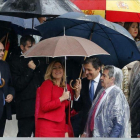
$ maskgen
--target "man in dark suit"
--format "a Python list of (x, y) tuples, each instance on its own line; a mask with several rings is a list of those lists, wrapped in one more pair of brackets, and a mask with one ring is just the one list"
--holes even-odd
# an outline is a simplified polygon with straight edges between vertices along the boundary
[[(75, 87), (78, 88), (75, 91), (74, 109), (77, 111), (79, 111), (78, 118), (82, 121), (78, 124), (80, 125), (79, 130), (73, 130), (76, 131), (75, 134), (77, 137), (78, 135), (83, 133), (86, 123), (88, 115), (88, 113), (93, 101), (96, 97), (99, 91), (102, 87), (101, 86), (100, 78), (101, 76), (100, 72), (102, 64), (98, 58), (89, 58), (84, 61), (84, 67), (86, 78), (82, 79), (82, 82), (80, 79), (76, 81)], [(74, 128), (76, 125), (76, 121), (74, 125), (73, 124)]]
[(24, 57), (20, 55), (24, 53), (32, 47), (35, 42), (35, 41), (32, 36), (26, 35), (27, 36), (23, 36), (20, 40), (20, 46), (21, 52), (20, 50), (19, 54), (15, 55), (10, 64), (11, 71), (13, 84), (16, 92), (15, 98), (16, 108), (16, 115), (18, 122), (18, 132), (17, 137), (31, 137), (32, 133), (36, 132), (35, 131), (35, 120), (34, 116), (35, 112), (35, 104), (36, 94), (36, 90), (41, 84), (43, 80), (43, 76), (41, 75), (41, 71), (39, 65), (40, 65), (40, 61), (39, 63), (38, 59), (33, 60), (32, 58), (24, 58)]
[(4, 47), (2, 43), (0, 43), (0, 75), (1, 73), (0, 80), (0, 84), (2, 84), (1, 78), (3, 78), (5, 80), (5, 84), (4, 86), (0, 88), (0, 137), (3, 137), (4, 130), (6, 121), (6, 119), (11, 120), (12, 118), (11, 108), (11, 104), (10, 104), (13, 99), (15, 92), (13, 87), (11, 87), (11, 79), (10, 70), (8, 64), (4, 61), (2, 59), (4, 55)]

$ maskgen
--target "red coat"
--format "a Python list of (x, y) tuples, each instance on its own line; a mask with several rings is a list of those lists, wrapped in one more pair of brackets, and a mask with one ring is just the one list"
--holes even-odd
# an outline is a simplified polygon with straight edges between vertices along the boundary
[[(39, 87), (37, 91), (36, 102), (35, 118), (36, 124), (36, 137), (63, 137), (66, 131), (67, 132), (68, 130), (69, 134), (69, 137), (73, 137), (73, 133), (72, 128), (70, 121), (70, 102), (66, 100), (67, 101), (60, 102), (60, 99), (58, 99), (62, 96), (63, 92), (63, 88), (57, 86), (52, 83), (53, 82), (49, 80), (45, 80), (47, 81), (44, 81), (40, 88)], [(69, 85), (68, 88), (69, 89), (70, 89)]]

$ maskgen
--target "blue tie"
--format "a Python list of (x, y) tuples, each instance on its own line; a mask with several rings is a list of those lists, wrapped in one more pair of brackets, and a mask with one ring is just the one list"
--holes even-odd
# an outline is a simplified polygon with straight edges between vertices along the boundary
[(89, 91), (89, 94), (91, 102), (93, 101), (94, 95), (94, 79), (93, 81), (92, 79), (91, 84)]

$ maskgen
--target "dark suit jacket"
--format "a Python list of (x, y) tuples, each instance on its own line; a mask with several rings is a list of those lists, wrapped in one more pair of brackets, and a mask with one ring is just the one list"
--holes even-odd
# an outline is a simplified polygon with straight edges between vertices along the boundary
[(1, 87), (0, 89), (0, 118), (1, 118), (3, 110), (3, 91)]
[[(4, 108), (3, 103), (3, 93), (4, 95), (5, 99), (8, 94), (12, 94), (14, 97), (15, 92), (13, 87), (11, 85), (11, 77), (10, 70), (8, 64), (4, 61), (0, 60), (0, 68), (1, 76), (5, 81), (5, 86), (2, 88), (0, 88), (0, 103), (1, 101), (0, 106), (0, 115), (1, 115), (3, 111), (3, 106)], [(10, 119), (8, 120), (12, 119), (11, 114), (12, 116), (11, 111), (11, 103), (9, 103), (5, 102), (6, 109), (7, 119)]]
[(26, 117), (30, 117), (34, 116), (35, 112), (35, 105), (36, 91), (37, 89), (41, 84), (43, 80), (43, 77), (41, 73), (40, 72), (40, 67), (38, 67), (34, 70), (33, 70), (28, 67), (28, 62), (32, 59), (28, 58), (25, 59), (22, 55), (22, 58), (19, 53), (19, 55), (15, 55), (12, 60), (10, 64), (11, 71), (12, 77), (13, 85), (15, 89), (16, 94), (15, 98), (16, 108), (16, 115), (17, 119), (26, 118)]
[[(86, 79), (88, 78), (83, 78), (85, 79), (82, 79), (82, 87), (79, 100), (78, 101), (74, 101), (74, 106), (73, 106), (76, 111), (80, 111), (79, 113), (79, 117), (83, 118), (81, 120), (81, 134), (83, 133), (86, 123), (88, 115), (89, 110), (92, 104), (91, 99), (90, 101), (89, 90), (89, 83), (90, 81)], [(102, 87), (101, 86), (101, 82), (99, 82), (99, 83), (96, 90), (94, 95), (94, 99), (93, 100), (95, 99), (99, 91)]]

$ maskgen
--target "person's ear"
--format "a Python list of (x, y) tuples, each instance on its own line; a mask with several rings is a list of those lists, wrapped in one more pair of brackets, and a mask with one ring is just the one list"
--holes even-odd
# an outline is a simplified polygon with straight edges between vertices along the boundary
[(100, 66), (97, 70), (100, 72), (101, 70)]
[(20, 45), (20, 48), (23, 52), (24, 46), (23, 45)]
[(115, 78), (113, 77), (111, 78), (114, 83), (115, 79)]
[(20, 48), (23, 53), (24, 51), (24, 46), (22, 45), (20, 45)]

